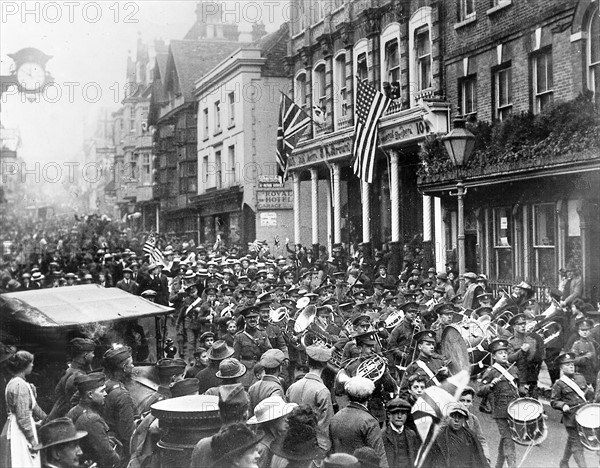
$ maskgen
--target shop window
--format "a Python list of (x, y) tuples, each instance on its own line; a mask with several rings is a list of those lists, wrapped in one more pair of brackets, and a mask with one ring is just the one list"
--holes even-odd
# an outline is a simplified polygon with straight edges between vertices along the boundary
[(554, 203), (544, 204), (534, 205), (533, 210), (533, 231), (535, 258), (535, 270), (536, 278), (540, 281), (546, 283), (553, 281), (556, 274), (556, 236), (557, 232), (556, 225), (556, 207)]
[(546, 107), (552, 103), (553, 99), (553, 79), (552, 56), (552, 50), (550, 49), (534, 55), (532, 59), (533, 63), (533, 79), (534, 101), (534, 113), (538, 114), (543, 111)]
[(496, 277), (500, 279), (512, 279), (514, 274), (513, 267), (512, 234), (513, 222), (510, 208), (496, 208), (494, 211), (493, 223), (494, 223), (493, 229), (494, 237), (493, 241), (495, 268)]
[(494, 74), (494, 104), (495, 118), (501, 121), (507, 118), (512, 113), (512, 69), (509, 65), (497, 70)]

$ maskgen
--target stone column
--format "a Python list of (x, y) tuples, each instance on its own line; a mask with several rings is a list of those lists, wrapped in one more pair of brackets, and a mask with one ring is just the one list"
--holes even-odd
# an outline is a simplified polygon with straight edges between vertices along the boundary
[(363, 252), (366, 259), (370, 259), (371, 255), (371, 225), (370, 227), (371, 219), (370, 188), (370, 185), (364, 181), (361, 181), (362, 212), (362, 231), (363, 237), (362, 241), (364, 245), (363, 248)]
[(391, 241), (390, 245), (391, 255), (390, 261), (388, 266), (390, 274), (396, 276), (401, 272), (403, 258), (402, 257), (401, 232), (400, 227), (400, 188), (399, 165), (399, 153), (395, 150), (389, 150), (390, 158), (390, 177), (391, 181), (390, 186), (391, 210)]
[(311, 191), (312, 201), (311, 205), (312, 215), (312, 244), (314, 252), (315, 258), (318, 256), (319, 238), (319, 215), (318, 192), (318, 172), (317, 168), (310, 168), (311, 178)]
[(293, 205), (294, 227), (294, 240), (295, 244), (300, 244), (300, 225), (301, 221), (300, 210), (300, 173), (296, 172), (292, 172), (293, 180)]
[(341, 243), (341, 189), (340, 166), (339, 164), (333, 164), (333, 176), (332, 180), (333, 188), (333, 243)]

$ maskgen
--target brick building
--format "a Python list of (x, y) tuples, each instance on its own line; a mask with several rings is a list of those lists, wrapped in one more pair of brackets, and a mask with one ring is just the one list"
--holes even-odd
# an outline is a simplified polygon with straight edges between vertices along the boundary
[(487, 273), (498, 286), (525, 279), (535, 284), (541, 299), (545, 288), (558, 286), (558, 269), (572, 263), (582, 271), (585, 297), (597, 299), (600, 282), (600, 259), (592, 247), (600, 241), (600, 148), (596, 123), (600, 84), (600, 21), (597, 1), (553, 0), (460, 0), (437, 3), (440, 18), (444, 18), (442, 74), (446, 98), (452, 104), (452, 114), (464, 114), (478, 139), (474, 153), (460, 174), (453, 169), (445, 152), (432, 140), (425, 146), (423, 164), (419, 173), (419, 189), (441, 207), (441, 217), (435, 217), (436, 262), (440, 268), (449, 260), (455, 260), (457, 237), (457, 201), (451, 194), (460, 177), (468, 189), (465, 199), (465, 249), (467, 270)]
[[(439, 2), (370, 0), (347, 2), (339, 1), (293, 0), (291, 11), (298, 14), (291, 20), (290, 67), (294, 101), (310, 113), (317, 105), (326, 115), (319, 123), (314, 123), (292, 155), (290, 162), (294, 190), (295, 242), (311, 245), (344, 243), (352, 249), (362, 240), (367, 254), (374, 248), (390, 247), (396, 254), (392, 259), (401, 260), (402, 246), (421, 236), (426, 225), (424, 241), (431, 242), (431, 216), (423, 217), (423, 212), (439, 212), (440, 206), (431, 207), (431, 198), (418, 194), (416, 173), (419, 145), (430, 132), (447, 132), (449, 105), (443, 98), (442, 25)], [(396, 98), (380, 121), (380, 143), (375, 162), (375, 181), (371, 184), (362, 184), (351, 170), (354, 103), (357, 80), (363, 80)], [(308, 197), (309, 201), (306, 208), (300, 202)], [(398, 263), (391, 266), (397, 271)]]

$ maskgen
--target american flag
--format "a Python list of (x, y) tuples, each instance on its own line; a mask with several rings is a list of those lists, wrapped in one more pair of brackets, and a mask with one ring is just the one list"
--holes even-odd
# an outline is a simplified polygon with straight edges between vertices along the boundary
[(157, 237), (155, 233), (151, 232), (148, 236), (144, 244), (143, 249), (144, 252), (150, 255), (151, 259), (155, 262), (164, 264), (164, 256), (161, 250), (157, 246)]
[(276, 247), (280, 247), (280, 239), (279, 235), (275, 235), (274, 238), (274, 246)]
[(359, 80), (358, 85), (356, 103), (355, 128), (355, 136), (353, 144), (354, 172), (359, 178), (368, 183), (372, 183), (373, 179), (375, 155), (377, 140), (378, 120), (392, 101), (383, 94), (365, 82)]
[(296, 104), (287, 96), (281, 93), (279, 122), (278, 127), (276, 152), (278, 167), (278, 176), (283, 183), (288, 177), (288, 164), (289, 158), (298, 141), (311, 120), (309, 116)]

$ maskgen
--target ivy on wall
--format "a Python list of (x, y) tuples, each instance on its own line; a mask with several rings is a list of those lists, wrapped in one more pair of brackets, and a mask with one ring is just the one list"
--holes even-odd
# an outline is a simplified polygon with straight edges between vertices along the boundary
[[(474, 149), (463, 170), (463, 177), (483, 175), (529, 168), (593, 159), (600, 159), (600, 114), (588, 97), (582, 95), (568, 102), (556, 102), (541, 114), (535, 116), (530, 112), (515, 114), (501, 122), (490, 123), (485, 121), (467, 123), (467, 127), (476, 137)], [(441, 140), (442, 134), (431, 134), (426, 137), (419, 154), (421, 165), (418, 171), (419, 183), (424, 184), (451, 180), (455, 178), (456, 172)]]

